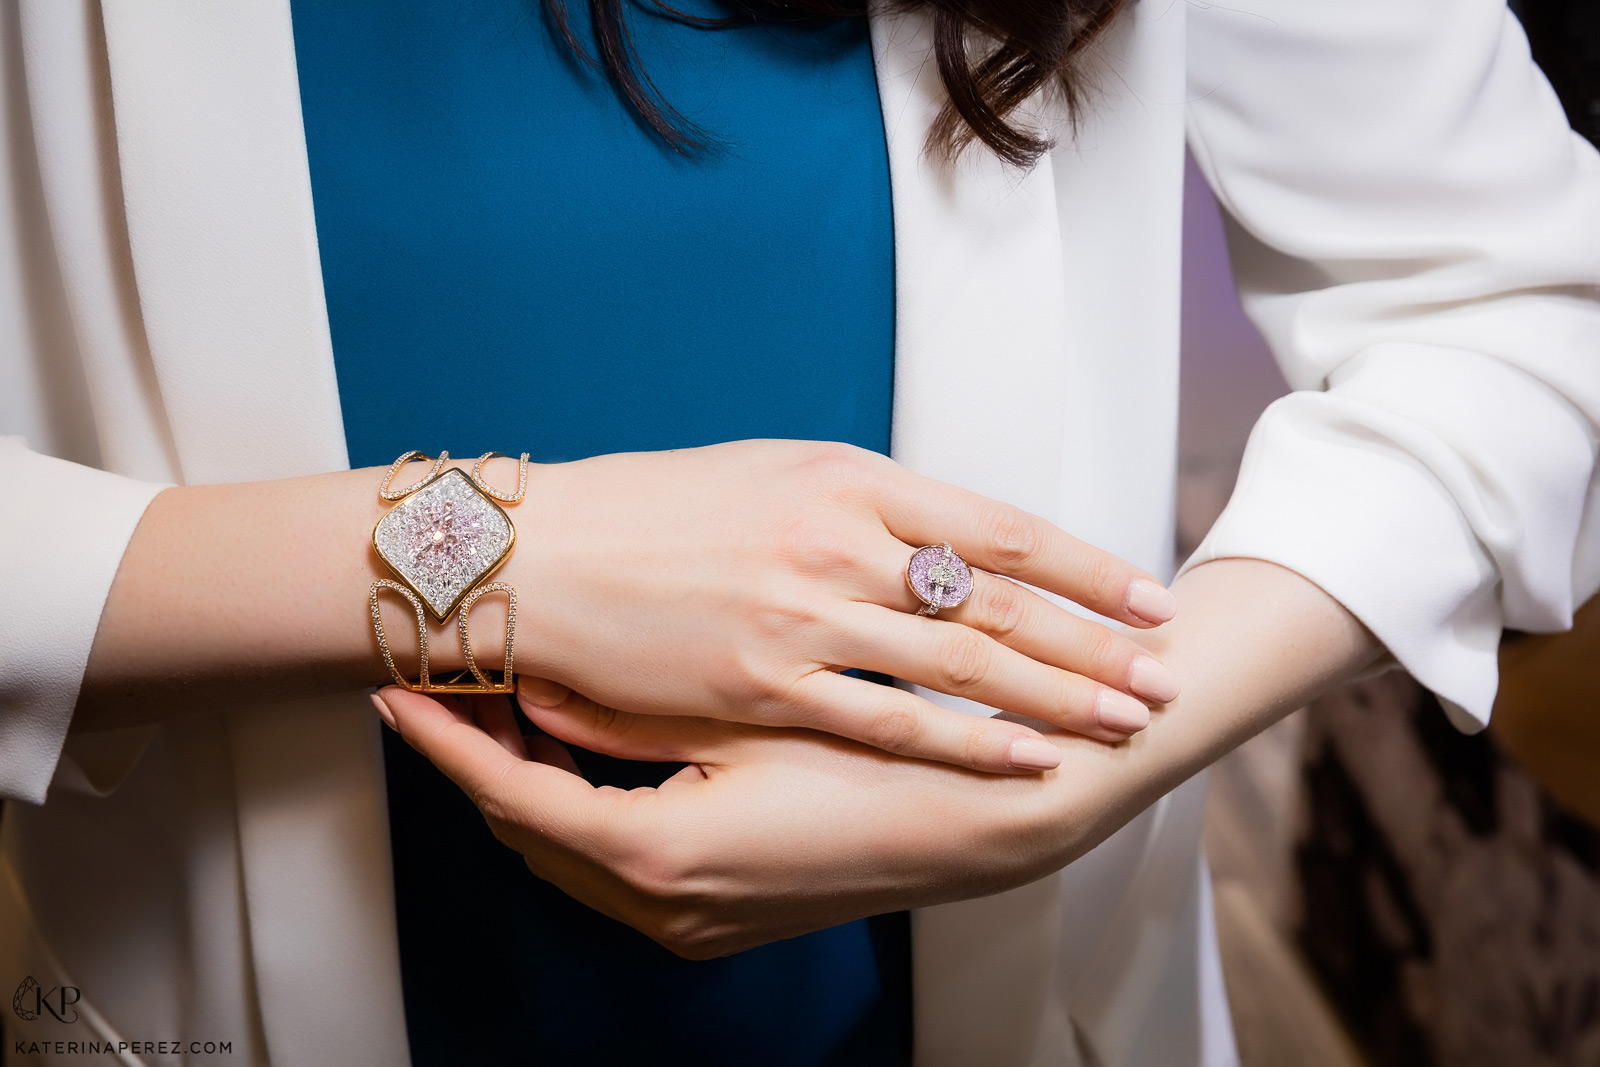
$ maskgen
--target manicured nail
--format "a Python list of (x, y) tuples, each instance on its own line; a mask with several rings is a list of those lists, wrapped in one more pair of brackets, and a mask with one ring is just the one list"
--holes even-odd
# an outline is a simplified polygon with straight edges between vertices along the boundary
[(1156, 624), (1164, 623), (1175, 616), (1177, 609), (1177, 601), (1171, 592), (1158, 583), (1147, 579), (1138, 579), (1130, 584), (1126, 606), (1131, 613), (1148, 622)]
[(1056, 746), (1040, 738), (1026, 736), (1022, 736), (1013, 740), (1010, 746), (1008, 758), (1010, 766), (1014, 769), (1028, 771), (1042, 771), (1056, 768), (1061, 762), (1060, 751)]
[(1149, 709), (1141, 702), (1125, 694), (1109, 689), (1102, 689), (1096, 701), (1096, 717), (1101, 726), (1110, 730), (1130, 734), (1146, 728), (1150, 719)]
[(1157, 703), (1168, 703), (1177, 697), (1179, 690), (1177, 677), (1171, 670), (1152, 656), (1139, 656), (1130, 667), (1129, 686), (1138, 697)]
[(528, 676), (518, 677), (517, 692), (518, 697), (522, 702), (536, 707), (553, 708), (562, 704), (570, 694), (569, 688), (549, 680)]
[(370, 698), (375, 708), (382, 719), (389, 728), (397, 730), (392, 711), (377, 692), (370, 694)]

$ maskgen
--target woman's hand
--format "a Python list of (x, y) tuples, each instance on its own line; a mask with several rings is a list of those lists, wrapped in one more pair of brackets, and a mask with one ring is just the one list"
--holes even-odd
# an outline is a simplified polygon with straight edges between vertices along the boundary
[[(950, 712), (910, 693), (839, 674), (845, 667), (879, 672), (1104, 740), (1120, 740), (1148, 724), (1148, 707), (1177, 695), (1172, 674), (1128, 638), (1058, 607), (1017, 582), (1043, 588), (1133, 627), (1162, 623), (1176, 610), (1170, 594), (1148, 574), (1022, 511), (917, 475), (876, 454), (846, 446), (786, 441), (748, 441), (675, 452), (626, 454), (532, 469), (526, 503), (517, 509), (518, 549), (505, 574), (522, 592), (515, 648), (519, 671), (559, 681), (605, 705), (639, 713), (698, 715), (772, 726), (815, 728), (891, 751), (986, 771), (1036, 771), (1056, 765), (1056, 751), (1025, 725)], [(904, 571), (915, 548), (948, 540), (976, 570), (969, 601), (934, 618), (920, 617)]]
[[(1071, 835), (1052, 831), (1054, 794), (1043, 776), (992, 776), (893, 755), (813, 731), (777, 730), (708, 719), (634, 715), (606, 709), (549, 683), (537, 684), (539, 704), (525, 698), (523, 706), (550, 736), (520, 737), (504, 697), (440, 701), (392, 687), (381, 691), (380, 713), (477, 802), (498, 839), (523, 855), (531, 871), (594, 909), (636, 928), (676, 953), (693, 959), (718, 956), (873, 914), (992, 893), (1039, 877), (1067, 861)], [(595, 788), (579, 776), (566, 750), (553, 737), (620, 758), (694, 762), (655, 789)]]
[[(1064, 764), (1043, 775), (995, 777), (885, 753), (820, 733), (609, 711), (548, 682), (529, 683), (520, 702), (531, 720), (550, 736), (520, 737), (509, 704), (499, 697), (447, 705), (395, 688), (382, 690), (379, 713), (476, 801), (500, 839), (523, 854), (531, 870), (590, 906), (639, 929), (683, 956), (718, 955), (876, 913), (978, 896), (1027, 882), (1081, 856), (1166, 792), (1254, 733), (1373, 661), (1380, 647), (1360, 623), (1314, 584), (1271, 563), (1225, 559), (1196, 568), (1174, 585), (1185, 605), (1182, 620), (1143, 635), (1184, 673), (1187, 692), (1127, 744), (1108, 745), (1068, 734), (1051, 734)], [(594, 788), (578, 776), (567, 752), (553, 737), (620, 757), (690, 762), (659, 789)]]
[[(619, 455), (531, 468), (527, 498), (513, 509), (518, 547), (499, 575), (520, 592), (515, 661), (522, 671), (560, 680), (606, 704), (637, 712), (693, 714), (831, 731), (897, 751), (992, 771), (1031, 771), (1053, 764), (1056, 752), (1025, 726), (957, 715), (906, 693), (839, 674), (848, 666), (880, 671), (1106, 739), (1126, 737), (1149, 719), (1144, 703), (1168, 700), (1177, 689), (1156, 659), (1105, 628), (1079, 619), (997, 573), (1047, 589), (1132, 625), (1151, 625), (1171, 615), (1171, 597), (1147, 575), (1033, 517), (912, 474), (883, 457), (837, 444), (756, 441), (674, 452)], [(121, 728), (229, 707), (370, 686), (386, 679), (368, 612), (368, 590), (382, 569), (370, 533), (388, 508), (377, 493), (384, 471), (365, 469), (277, 481), (175, 487), (155, 497), (128, 545), (101, 616), (72, 727), (80, 731)], [(980, 568), (971, 600), (932, 619), (916, 617), (904, 570), (914, 548), (947, 540)], [(472, 613), (478, 663), (502, 659), (506, 599), (487, 596)], [(386, 602), (391, 647), (402, 675), (415, 678), (420, 664), (411, 615)], [(430, 626), (430, 666), (439, 676), (466, 666), (453, 620)], [(497, 459), (485, 472), (490, 483), (514, 478), (515, 461)]]

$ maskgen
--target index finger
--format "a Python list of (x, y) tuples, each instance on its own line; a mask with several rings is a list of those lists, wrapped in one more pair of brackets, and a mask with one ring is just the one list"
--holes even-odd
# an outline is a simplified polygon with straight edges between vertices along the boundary
[(378, 694), (393, 715), (395, 728), (406, 742), (433, 763), (467, 794), (489, 819), (525, 827), (542, 836), (565, 843), (581, 840), (591, 842), (609, 835), (609, 797), (576, 775), (543, 763), (518, 758), (464, 715), (425, 695), (390, 686)]
[(879, 512), (891, 534), (914, 547), (949, 542), (968, 563), (1061, 595), (1104, 616), (1141, 628), (1168, 622), (1176, 613), (1176, 599), (1154, 576), (1115, 555), (1081, 541), (1046, 520), (1021, 509), (906, 470), (903, 478), (892, 479)]

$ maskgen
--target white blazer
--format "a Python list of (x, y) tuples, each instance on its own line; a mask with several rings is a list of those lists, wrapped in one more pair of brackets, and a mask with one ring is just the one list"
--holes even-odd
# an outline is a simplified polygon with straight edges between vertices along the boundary
[[(1074, 136), (1052, 102), (1037, 107), (1061, 144), (1025, 175), (972, 151), (952, 170), (922, 158), (923, 139), (942, 98), (922, 14), (877, 14), (871, 22), (894, 194), (897, 318), (893, 454), (910, 467), (1024, 506), (1158, 573), (1171, 573), (1182, 169), (1186, 139), (1225, 207), (1243, 297), (1296, 391), (1269, 409), (1252, 437), (1234, 500), (1195, 558), (1258, 556), (1298, 570), (1342, 601), (1470, 728), (1488, 717), (1500, 629), (1559, 630), (1600, 581), (1595, 472), (1600, 387), (1600, 158), (1570, 132), (1514, 21), (1496, 0), (1232, 0), (1227, 7), (1138, 0), (1097, 50), (1097, 91)], [(22, 267), (2, 276), (4, 432), (0, 463), (0, 794), (11, 797), (0, 836), (0, 979), (80, 988), (80, 1022), (8, 1021), (8, 1039), (232, 1041), (231, 1064), (407, 1063), (377, 722), (360, 693), (138, 731), (64, 739), (102, 603), (141, 509), (163, 484), (297, 476), (346, 466), (298, 96), (288, 0), (22, 0), (1, 26), (14, 202), (46, 209), (15, 218)], [(999, 897), (919, 911), (914, 924), (916, 1059), (927, 1066), (1228, 1063), (1232, 1050), (1217, 998), (1202, 1012), (1202, 975), (1217, 989), (1198, 839), (1203, 783), (1190, 782), (1062, 873)], [(141, 1062), (131, 1046), (101, 1062)]]

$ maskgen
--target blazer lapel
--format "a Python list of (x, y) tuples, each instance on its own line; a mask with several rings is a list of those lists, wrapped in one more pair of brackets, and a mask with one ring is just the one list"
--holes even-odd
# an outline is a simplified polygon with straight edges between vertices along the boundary
[[(1050, 158), (1023, 174), (983, 151), (968, 151), (949, 165), (925, 153), (927, 131), (946, 98), (931, 57), (931, 24), (925, 15), (882, 10), (873, 14), (873, 43), (891, 174), (896, 266), (896, 351), (892, 449), (895, 459), (913, 469), (1055, 519), (1059, 511), (1067, 343), (1063, 267)], [(918, 1065), (971, 1063), (970, 1050), (990, 1064), (1027, 1064), (1039, 1043), (1071, 1049), (1070, 1024), (1047, 1001), (1056, 959), (1061, 911), (1058, 878), (1052, 877), (997, 898), (924, 909), (913, 916), (915, 1054)], [(929, 699), (977, 713), (993, 712), (969, 702), (919, 689)]]
[(872, 19), (872, 38), (888, 151), (894, 220), (896, 322), (892, 452), (898, 461), (918, 471), (1049, 516), (1056, 515), (1059, 495), (1066, 332), (1063, 273), (1050, 159), (1023, 174), (985, 151), (968, 151), (950, 165), (926, 155), (926, 135), (945, 98), (931, 55), (931, 23), (926, 15), (880, 9)]
[[(288, 0), (196, 5), (167, 0), (104, 0), (103, 9), (126, 216), (140, 307), (185, 482), (277, 478), (348, 466), (321, 280)], [(270, 1057), (276, 1064), (409, 1063), (399, 978), (382, 767), (374, 717), (363, 699), (332, 698), (307, 706), (230, 715), (231, 753), (238, 800), (238, 830), (255, 980)]]
[(104, 0), (103, 8), (126, 217), (141, 310), (186, 482), (232, 481), (320, 472), (347, 466), (319, 262), (287, 0), (198, 5), (166, 0)]
[[(1071, 137), (1024, 176), (975, 151), (954, 168), (939, 168), (921, 156), (926, 130), (943, 98), (930, 54), (927, 19), (905, 14), (877, 18), (874, 37), (894, 193), (898, 312), (894, 450), (908, 466), (1028, 508), (1158, 573), (1169, 572), (1175, 415), (1184, 49), (1182, 6), (1139, 4), (1108, 34), (1094, 108)], [(918, 911), (913, 924), (916, 1057), (919, 1067), (974, 1064), (1072, 1066), (1086, 1047), (1105, 1064), (1193, 1061), (1198, 1033), (1193, 968), (1185, 974), (1179, 947), (1197, 943), (1198, 781), (1147, 811), (1066, 870), (1004, 894)], [(972, 706), (926, 692), (948, 706)], [(1149, 472), (1130, 485), (1129, 471)]]

